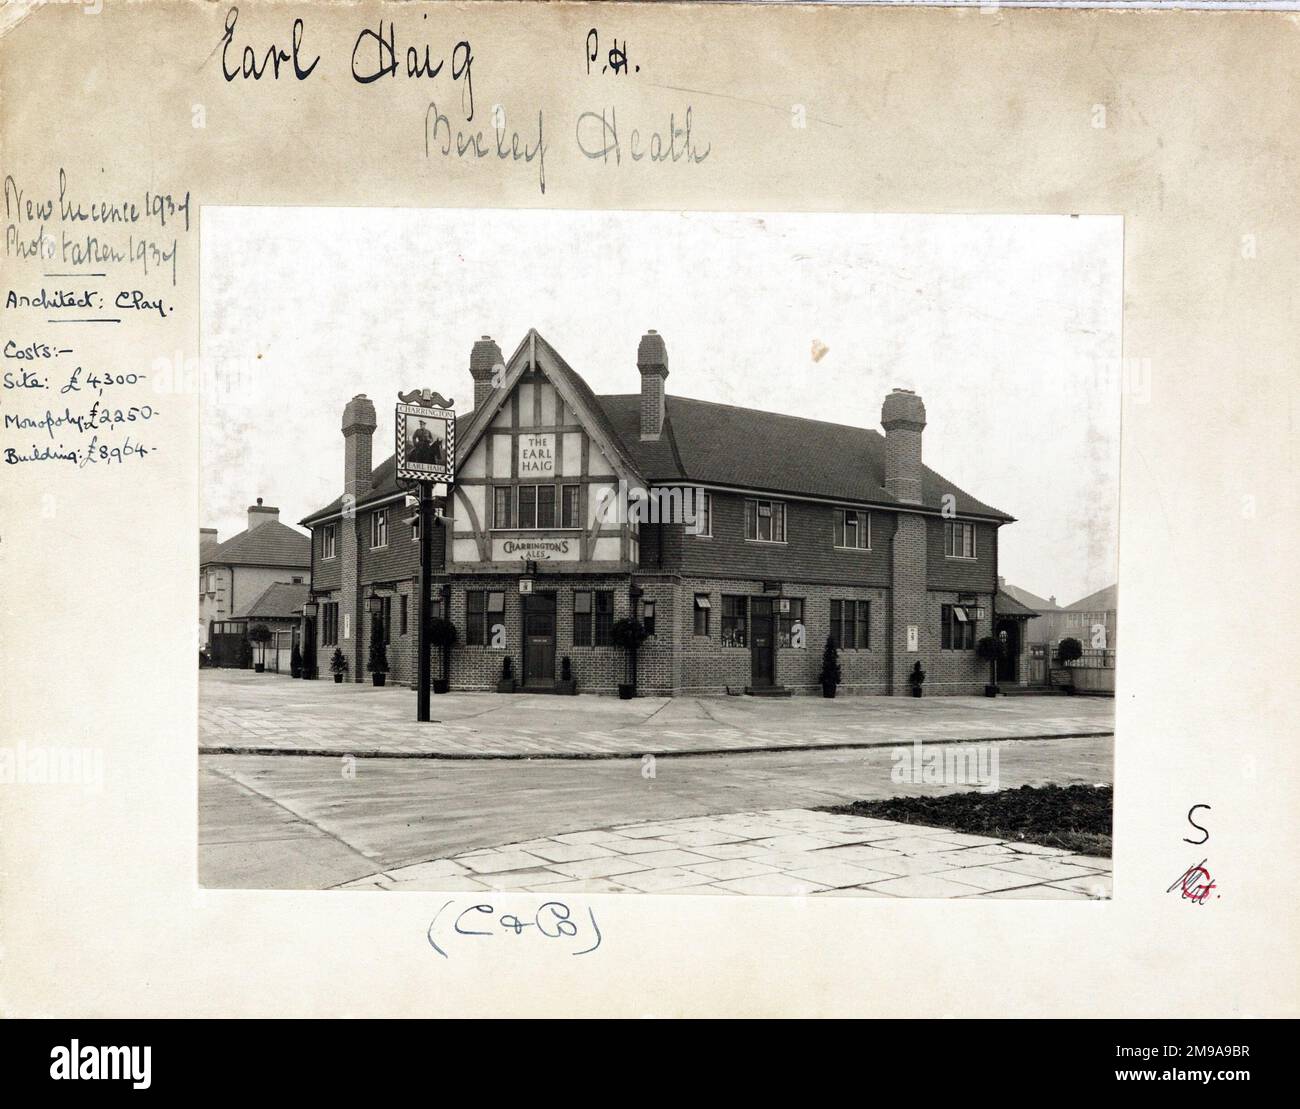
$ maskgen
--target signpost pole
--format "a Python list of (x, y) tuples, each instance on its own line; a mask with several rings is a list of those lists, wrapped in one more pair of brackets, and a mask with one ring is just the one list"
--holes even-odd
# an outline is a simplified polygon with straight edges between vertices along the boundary
[(432, 482), (420, 481), (419, 487), (420, 594), (419, 607), (417, 722), (430, 722), (430, 693), (431, 685), (430, 630), (432, 595), (432, 551), (433, 509)]

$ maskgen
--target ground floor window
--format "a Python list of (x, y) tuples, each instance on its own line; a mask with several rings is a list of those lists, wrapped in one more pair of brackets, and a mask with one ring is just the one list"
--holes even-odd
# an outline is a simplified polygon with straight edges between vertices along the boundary
[(339, 606), (337, 602), (323, 602), (320, 607), (320, 632), (319, 639), (321, 646), (333, 646), (338, 644), (338, 610)]
[(722, 600), (721, 644), (725, 647), (743, 647), (747, 645), (747, 598), (743, 596), (735, 596), (723, 595)]
[(380, 610), (378, 615), (382, 637), (382, 641), (386, 646), (391, 643), (392, 633), (392, 595), (381, 596), (380, 605)]
[(830, 633), (839, 647), (846, 649), (864, 649), (870, 646), (870, 603), (866, 601), (857, 601), (845, 599), (830, 601)]
[(970, 610), (964, 606), (954, 605), (942, 605), (941, 610), (941, 649), (962, 650), (973, 650), (975, 646), (975, 623)]
[(778, 646), (787, 648), (792, 646), (792, 638), (794, 625), (804, 623), (804, 600), (800, 598), (782, 598), (777, 602), (779, 610), (784, 607), (785, 611), (778, 611)]
[(405, 594), (401, 594), (399, 604), (399, 618), (400, 622), (399, 635), (405, 637), (408, 633), (408, 596)]
[(494, 626), (503, 622), (504, 612), (504, 591), (469, 590), (466, 594), (467, 602), (466, 628), (465, 633), (466, 644), (470, 646), (487, 646), (491, 640), (491, 630)]
[(694, 597), (694, 635), (708, 637), (710, 633), (711, 600), (709, 595), (697, 593)]
[(609, 646), (612, 642), (613, 608), (613, 591), (574, 591), (573, 646)]

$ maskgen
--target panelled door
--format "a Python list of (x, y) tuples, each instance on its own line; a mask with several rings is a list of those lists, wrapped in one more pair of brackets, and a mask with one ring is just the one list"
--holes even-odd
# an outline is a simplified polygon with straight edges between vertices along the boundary
[(554, 593), (534, 593), (523, 596), (524, 634), (524, 666), (523, 683), (526, 688), (551, 688), (555, 684), (556, 598)]
[(775, 618), (773, 600), (769, 597), (753, 597), (750, 602), (751, 610), (751, 686), (757, 688), (772, 687), (775, 679)]

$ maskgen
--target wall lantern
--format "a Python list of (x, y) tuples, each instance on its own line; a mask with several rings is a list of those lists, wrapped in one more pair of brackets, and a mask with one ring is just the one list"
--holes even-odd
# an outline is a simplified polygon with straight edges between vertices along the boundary
[(378, 593), (372, 593), (368, 599), (368, 605), (369, 611), (373, 616), (377, 616), (381, 614), (383, 605), (383, 599)]

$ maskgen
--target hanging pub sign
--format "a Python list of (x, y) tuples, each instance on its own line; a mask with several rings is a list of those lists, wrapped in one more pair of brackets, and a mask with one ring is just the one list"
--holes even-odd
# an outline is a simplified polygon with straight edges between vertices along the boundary
[(455, 464), (455, 413), (450, 406), (453, 402), (430, 390), (419, 390), (400, 394), (396, 408), (396, 476), (399, 481), (418, 482), (451, 483)]

